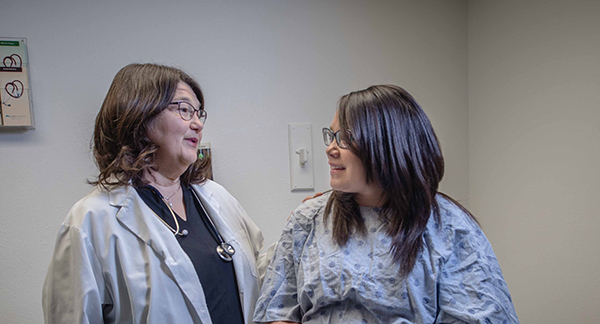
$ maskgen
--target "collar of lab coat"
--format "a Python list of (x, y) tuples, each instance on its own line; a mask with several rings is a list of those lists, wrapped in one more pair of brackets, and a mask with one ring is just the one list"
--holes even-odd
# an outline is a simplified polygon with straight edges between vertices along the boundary
[[(204, 322), (210, 322), (203, 289), (198, 277), (189, 275), (195, 272), (193, 264), (187, 255), (180, 246), (172, 232), (162, 223), (154, 213), (144, 202), (132, 186), (123, 186), (109, 191), (109, 204), (120, 209), (116, 215), (117, 220), (141, 240), (151, 247), (167, 266), (174, 280), (179, 286), (195, 309), (198, 317)], [(192, 187), (203, 201), (205, 207), (221, 231), (223, 225), (218, 216), (221, 208), (219, 203), (213, 196), (213, 192), (201, 185), (193, 185)], [(225, 237), (224, 233), (231, 234), (230, 229), (221, 234)]]

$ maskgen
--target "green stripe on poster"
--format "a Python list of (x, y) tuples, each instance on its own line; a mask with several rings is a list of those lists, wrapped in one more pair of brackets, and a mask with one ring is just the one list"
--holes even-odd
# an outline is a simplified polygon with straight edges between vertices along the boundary
[(14, 41), (0, 40), (0, 46), (19, 46), (19, 41)]

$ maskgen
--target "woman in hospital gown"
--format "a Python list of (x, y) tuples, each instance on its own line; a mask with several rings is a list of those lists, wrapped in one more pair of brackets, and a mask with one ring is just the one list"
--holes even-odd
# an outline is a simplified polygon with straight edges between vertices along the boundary
[(491, 245), (471, 214), (451, 198), (436, 190), (443, 175), (443, 159), (436, 136), (427, 117), (411, 95), (400, 87), (383, 85), (351, 93), (341, 98), (338, 110), (330, 127), (323, 130), (331, 172), (332, 192), (305, 202), (297, 208), (284, 230), (266, 275), (253, 319), (258, 322), (335, 323), (494, 323), (505, 324), (518, 322), (508, 288)]

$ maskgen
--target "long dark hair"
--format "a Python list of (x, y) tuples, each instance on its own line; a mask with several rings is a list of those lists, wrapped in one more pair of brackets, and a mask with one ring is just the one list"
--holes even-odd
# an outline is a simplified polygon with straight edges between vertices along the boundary
[[(154, 118), (167, 108), (175, 94), (178, 83), (181, 81), (190, 86), (203, 108), (204, 100), (202, 92), (196, 81), (182, 70), (172, 67), (154, 64), (131, 64), (122, 68), (115, 76), (97, 116), (92, 144), (95, 160), (100, 172), (96, 179), (88, 182), (107, 188), (111, 188), (131, 183), (136, 186), (144, 184), (142, 177), (143, 172), (154, 166), (155, 158), (155, 153), (158, 147), (150, 141), (147, 135), (148, 128)], [(182, 184), (200, 183), (206, 180), (210, 171), (210, 156), (198, 160), (189, 167), (181, 177)]]
[[(444, 161), (438, 140), (428, 118), (416, 100), (405, 89), (392, 85), (376, 85), (363, 90), (350, 93), (340, 98), (338, 106), (338, 114), (340, 129), (349, 130), (350, 149), (362, 162), (365, 167), (367, 182), (378, 184), (383, 190), (383, 197), (384, 204), (379, 214), (387, 225), (386, 232), (392, 239), (391, 251), (394, 261), (400, 264), (401, 273), (405, 275), (411, 271), (423, 246), (422, 237), (431, 214), (440, 222), (440, 210), (435, 196), (440, 194), (446, 197), (470, 215), (460, 204), (451, 198), (438, 192), (438, 186), (444, 174)], [(345, 245), (353, 232), (366, 234), (366, 228), (353, 194), (334, 190), (327, 202), (324, 219), (333, 214), (333, 239), (340, 246)]]

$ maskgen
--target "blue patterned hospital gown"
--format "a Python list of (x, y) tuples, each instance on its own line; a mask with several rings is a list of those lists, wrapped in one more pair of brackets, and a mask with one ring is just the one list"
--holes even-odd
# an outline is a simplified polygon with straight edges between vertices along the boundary
[(266, 322), (284, 320), (305, 323), (397, 323), (491, 323), (498, 324), (519, 323), (506, 283), (491, 245), (477, 224), (456, 206), (442, 197), (437, 197), (441, 210), (441, 225), (431, 218), (423, 235), (423, 248), (412, 271), (404, 278), (399, 275), (399, 266), (393, 262), (390, 253), (391, 239), (385, 233), (383, 224), (377, 217), (377, 208), (360, 207), (367, 230), (367, 236), (353, 234), (345, 246), (339, 247), (331, 239), (331, 216), (326, 227), (323, 223), (323, 214), (329, 193), (318, 198), (309, 200), (298, 207), (284, 229), (272, 261), (268, 269), (256, 307), (254, 322)]

